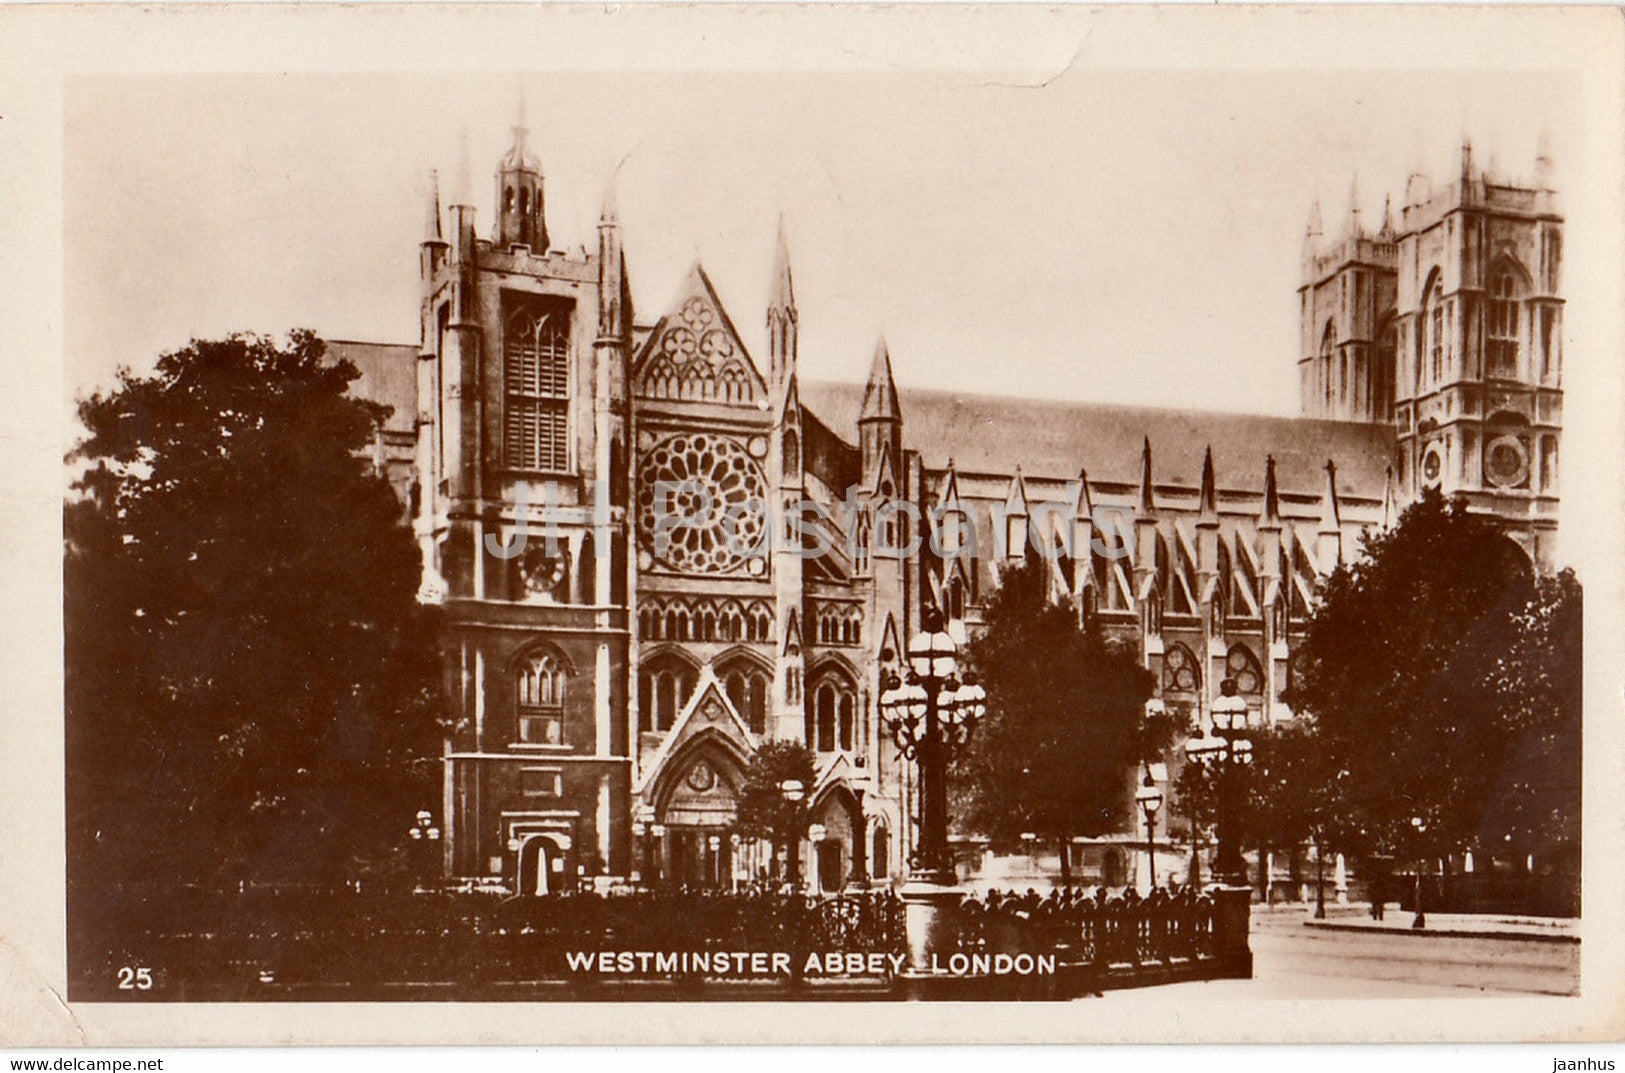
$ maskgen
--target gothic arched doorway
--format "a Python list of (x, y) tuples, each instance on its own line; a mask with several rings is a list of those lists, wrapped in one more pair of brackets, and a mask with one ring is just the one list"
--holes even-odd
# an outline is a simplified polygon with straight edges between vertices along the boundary
[(705, 730), (678, 749), (658, 776), (652, 797), (658, 820), (664, 826), (663, 861), (659, 871), (666, 883), (698, 889), (727, 889), (732, 886), (736, 867), (734, 849), (730, 836), (736, 815), (737, 794), (744, 777), (744, 764), (736, 744), (716, 730)]

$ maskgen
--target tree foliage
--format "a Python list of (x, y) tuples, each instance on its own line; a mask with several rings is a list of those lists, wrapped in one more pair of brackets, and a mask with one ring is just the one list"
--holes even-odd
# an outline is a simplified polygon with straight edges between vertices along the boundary
[[(1406, 510), (1396, 527), (1367, 536), (1359, 558), (1328, 577), (1308, 629), (1288, 703), (1314, 716), (1323, 756), (1345, 774), (1336, 791), (1347, 834), (1378, 850), (1439, 853), (1476, 846), (1495, 852), (1517, 831), (1560, 833), (1577, 814), (1579, 740), (1579, 588), (1571, 575), (1535, 583), (1526, 557), (1490, 523), (1432, 492)], [(1325, 771), (1313, 771), (1294, 781), (1296, 800), (1325, 782)], [(1414, 819), (1425, 824), (1418, 840)]]
[(1031, 561), (1006, 568), (987, 609), (986, 629), (969, 644), (968, 661), (988, 694), (988, 712), (957, 768), (966, 826), (1008, 845), (1027, 831), (1049, 840), (1094, 835), (1122, 828), (1131, 807), (1133, 777), (1140, 764), (1161, 755), (1172, 733), (1170, 719), (1148, 722), (1144, 711), (1154, 680), (1129, 649), (1109, 642), (1097, 629), (1080, 629), (1074, 610), (1049, 602), (1044, 563)]
[(1356, 833), (1344, 823), (1341, 798), (1347, 776), (1341, 757), (1326, 748), (1313, 717), (1307, 715), (1254, 732), (1253, 760), (1245, 774), (1246, 827), (1255, 843), (1286, 850), (1309, 842), (1323, 848), (1351, 849)]
[(1498, 706), (1501, 725), (1509, 740), (1497, 781), (1501, 788), (1486, 812), (1479, 843), (1495, 854), (1494, 836), (1500, 836), (1500, 850), (1520, 855), (1534, 852), (1578, 854), (1580, 839), (1582, 729), (1583, 594), (1572, 570), (1554, 576), (1540, 578), (1529, 601), (1511, 616), (1508, 641), (1489, 673), (1489, 688)]
[(83, 467), (65, 510), (65, 621), (68, 847), (77, 875), (139, 879), (326, 877), (350, 873), (398, 846), (415, 810), (433, 801), (441, 708), (434, 620), (415, 600), (420, 560), (401, 505), (365, 456), (385, 409), (346, 394), (356, 368), (327, 360), (320, 339), (295, 332), (284, 346), (254, 334), (197, 342), (163, 357), (149, 376), (121, 369), (116, 387), (81, 400), (77, 412), (86, 434), (69, 458)]
[[(764, 743), (751, 755), (737, 799), (734, 829), (741, 837), (765, 839), (781, 847), (804, 837), (810, 824), (810, 799), (815, 779), (815, 763), (813, 754), (804, 743), (793, 740), (776, 740)], [(805, 790), (800, 801), (788, 801), (782, 787), (786, 781), (799, 782)]]

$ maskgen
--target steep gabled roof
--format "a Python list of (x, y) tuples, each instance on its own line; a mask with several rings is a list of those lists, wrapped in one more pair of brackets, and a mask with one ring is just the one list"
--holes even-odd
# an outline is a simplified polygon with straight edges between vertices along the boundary
[[(1076, 480), (1080, 467), (1087, 467), (1091, 484), (1139, 485), (1143, 439), (1149, 438), (1155, 451), (1157, 483), (1199, 487), (1204, 445), (1211, 444), (1220, 488), (1256, 487), (1265, 455), (1275, 455), (1282, 491), (1317, 496), (1325, 486), (1325, 461), (1335, 457), (1340, 493), (1379, 499), (1394, 450), (1393, 430), (1381, 425), (1252, 414), (1029, 399), (900, 388), (904, 446), (919, 452), (927, 469), (942, 472), (951, 454), (960, 473), (1011, 475), (1020, 462), (1027, 479)], [(801, 380), (803, 412), (816, 413), (828, 427), (855, 437), (864, 385)]]
[(750, 405), (767, 396), (766, 384), (735, 329), (701, 264), (695, 262), (669, 312), (661, 319), (641, 345), (633, 364), (633, 384), (636, 394), (662, 399)]
[(416, 366), (418, 347), (412, 344), (373, 343), (342, 340), (326, 340), (327, 357), (333, 361), (346, 360), (355, 365), (362, 375), (349, 385), (349, 394), (391, 407), (392, 411), (384, 424), (385, 431), (410, 433), (414, 431), (416, 415)]

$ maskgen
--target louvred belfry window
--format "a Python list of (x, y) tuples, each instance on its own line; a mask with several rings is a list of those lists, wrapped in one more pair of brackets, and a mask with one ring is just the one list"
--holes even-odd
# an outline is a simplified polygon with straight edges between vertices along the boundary
[(505, 446), (508, 467), (514, 469), (559, 471), (568, 468), (568, 394), (569, 328), (566, 314), (525, 310), (515, 314), (507, 320), (504, 337)]
[(1497, 276), (1490, 287), (1487, 351), (1488, 376), (1513, 379), (1517, 376), (1520, 304), (1517, 293), (1517, 281), (1512, 271), (1503, 269)]

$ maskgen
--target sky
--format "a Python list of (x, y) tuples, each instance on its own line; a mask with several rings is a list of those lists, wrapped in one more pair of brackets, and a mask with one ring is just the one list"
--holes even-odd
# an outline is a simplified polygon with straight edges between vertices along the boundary
[(1510, 177), (1529, 177), (1542, 130), (1549, 136), (1560, 191), (1566, 150), (1577, 143), (1574, 78), (1544, 71), (1100, 70), (1073, 64), (1039, 87), (984, 71), (875, 68), (840, 71), (625, 71), (171, 75), (76, 79), (67, 87), (64, 151), (65, 370), (70, 393), (107, 383), (120, 363), (139, 369), (193, 337), (310, 327), (331, 338), (417, 343), (418, 263), (428, 169), (438, 169), (444, 203), (471, 195), (482, 236), (489, 233), (494, 168), (523, 95), (534, 149), (545, 167), (548, 225), (555, 247), (594, 246), (597, 211), (614, 174), (638, 321), (651, 323), (667, 309), (692, 261), (701, 260), (758, 364), (766, 363), (764, 317), (778, 215), (786, 218), (800, 319), (800, 371), (811, 379), (862, 380), (883, 334), (900, 384), (1013, 395), (1289, 414), (1297, 410), (1297, 297), (1302, 236), (1311, 203), (1318, 198), (1329, 232), (1341, 227), (1355, 198), (1371, 228), (1413, 170), (1449, 182), (1467, 135), (1479, 161)]

